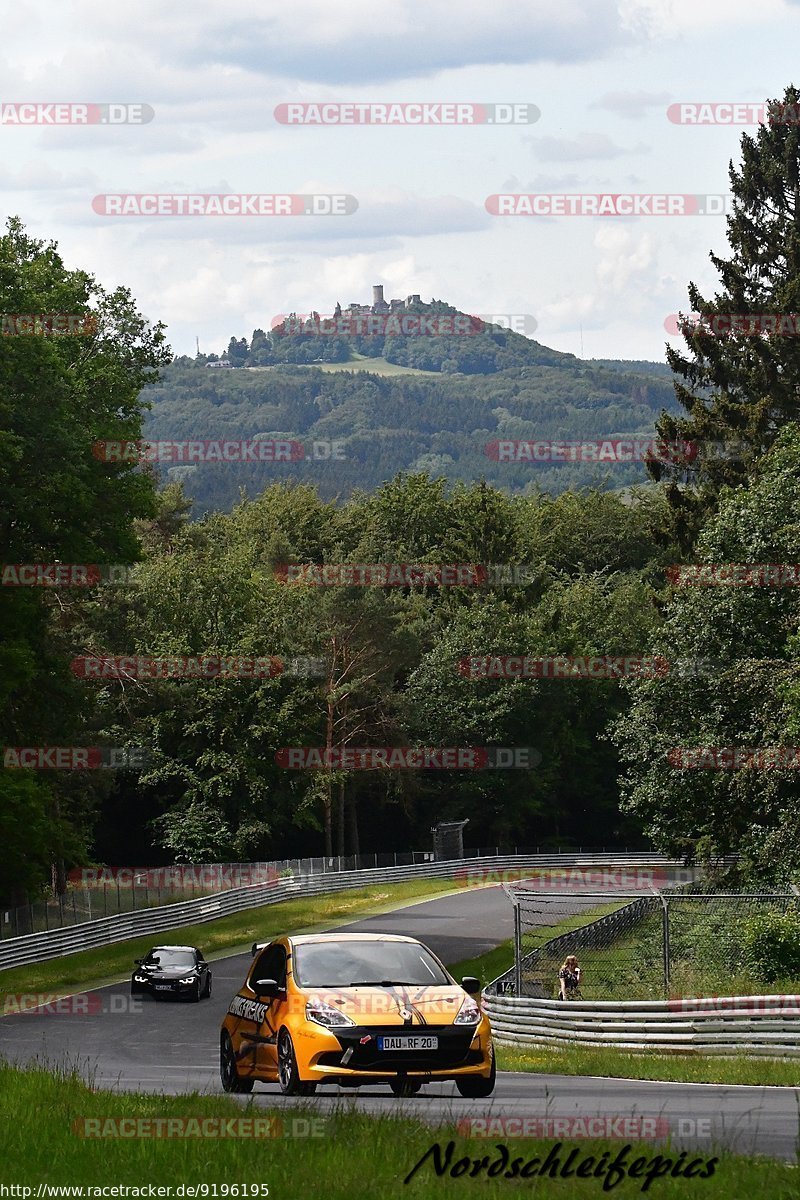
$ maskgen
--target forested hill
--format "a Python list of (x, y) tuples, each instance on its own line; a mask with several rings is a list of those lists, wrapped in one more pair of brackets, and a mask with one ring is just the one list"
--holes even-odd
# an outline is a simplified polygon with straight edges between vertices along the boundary
[[(355, 488), (371, 489), (403, 470), (423, 471), (457, 481), (482, 478), (511, 493), (541, 488), (556, 495), (569, 487), (593, 484), (615, 489), (646, 481), (642, 463), (499, 462), (490, 444), (505, 439), (594, 439), (653, 435), (654, 421), (662, 409), (676, 410), (669, 369), (658, 363), (581, 360), (495, 326), (474, 336), (329, 339), (267, 335), (256, 329), (251, 340), (231, 338), (230, 361), (248, 364), (233, 369), (211, 368), (204, 357), (177, 359), (142, 396), (152, 405), (144, 429), (149, 440), (289, 438), (303, 442), (305, 457), (295, 462), (165, 464), (159, 469), (171, 478), (181, 477), (197, 511), (230, 509), (244, 487), (254, 496), (273, 480), (313, 481), (324, 498), (345, 497)], [(288, 354), (291, 341), (298, 354), (329, 354), (326, 363), (264, 363), (273, 353)], [(336, 443), (333, 449), (318, 446), (315, 459), (313, 443)], [(334, 354), (346, 354), (346, 361), (335, 361)], [(423, 361), (436, 369), (420, 369)]]

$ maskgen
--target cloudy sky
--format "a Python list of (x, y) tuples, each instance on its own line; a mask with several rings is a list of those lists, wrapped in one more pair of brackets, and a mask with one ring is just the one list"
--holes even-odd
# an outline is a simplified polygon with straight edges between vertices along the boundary
[[(338, 0), (303, 0), (295, 5), (266, 0), (201, 0), (110, 5), (106, 0), (77, 0), (50, 7), (21, 1), (3, 16), (0, 183), (5, 213), (18, 213), (35, 236), (56, 239), (69, 266), (91, 270), (105, 286), (129, 285), (147, 317), (166, 322), (175, 352), (216, 351), (286, 311), (331, 313), (335, 302), (368, 301), (372, 283), (383, 282), (387, 297), (419, 292), (476, 314), (532, 314), (542, 343), (584, 356), (663, 359), (668, 314), (687, 310), (687, 281), (713, 292), (716, 279), (707, 252), (726, 248), (723, 216), (500, 217), (487, 212), (485, 198), (496, 193), (636, 193), (725, 194), (744, 125), (683, 126), (668, 119), (667, 108), (676, 103), (764, 102), (797, 81), (800, 0), (492, 0)], [(289, 126), (275, 119), (277, 105), (328, 102), (526, 103), (542, 113), (534, 124)], [(92, 206), (98, 194), (345, 194), (357, 198), (358, 211), (343, 216), (106, 216)], [(14, 125), (6, 105), (56, 102), (150, 105), (155, 115), (147, 124)]]

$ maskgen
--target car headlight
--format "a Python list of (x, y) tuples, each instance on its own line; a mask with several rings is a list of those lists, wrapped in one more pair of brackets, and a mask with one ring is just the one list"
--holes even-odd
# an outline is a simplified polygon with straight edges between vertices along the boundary
[(479, 1007), (475, 1000), (471, 997), (467, 996), (464, 1000), (458, 1013), (455, 1018), (454, 1025), (470, 1025), (477, 1024), (480, 1020), (481, 1015)]
[(191, 974), (179, 980), (179, 984), (184, 985), (188, 985), (196, 982), (197, 978), (196, 974)]
[(336, 1007), (319, 1000), (309, 1000), (306, 1004), (305, 1011), (306, 1019), (312, 1021), (328, 1028), (351, 1026), (356, 1024), (349, 1016)]
[(145, 975), (138, 974), (134, 974), (134, 982), (139, 983), (144, 983), (149, 982), (149, 977)]

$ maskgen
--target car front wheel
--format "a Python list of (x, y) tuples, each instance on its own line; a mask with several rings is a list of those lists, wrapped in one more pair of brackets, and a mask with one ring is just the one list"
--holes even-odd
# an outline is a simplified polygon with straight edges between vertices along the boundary
[(223, 1090), (229, 1093), (250, 1093), (253, 1088), (253, 1080), (240, 1077), (237, 1070), (235, 1054), (230, 1037), (226, 1031), (221, 1039), (220, 1050), (220, 1073)]
[(305, 1082), (300, 1079), (295, 1053), (290, 1033), (286, 1028), (282, 1026), (278, 1039), (277, 1049), (279, 1082), (281, 1090), (284, 1095), (308, 1096), (314, 1094), (317, 1086), (316, 1082)]
[(488, 1078), (475, 1075), (457, 1078), (456, 1085), (459, 1092), (464, 1098), (484, 1098), (492, 1094), (495, 1088), (496, 1078), (496, 1062), (493, 1054), (490, 1074)]

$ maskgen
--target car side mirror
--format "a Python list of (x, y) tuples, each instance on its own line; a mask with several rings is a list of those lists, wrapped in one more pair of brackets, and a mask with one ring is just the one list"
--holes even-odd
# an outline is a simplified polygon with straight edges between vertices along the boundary
[(473, 996), (480, 994), (481, 990), (481, 983), (479, 978), (470, 976), (466, 976), (462, 978), (461, 985), (464, 991)]
[(275, 979), (260, 979), (252, 981), (251, 986), (256, 995), (261, 998), (274, 998), (282, 995), (282, 990)]
[(143, 960), (140, 958), (138, 958), (134, 960), (134, 965), (138, 966), (142, 964)]

